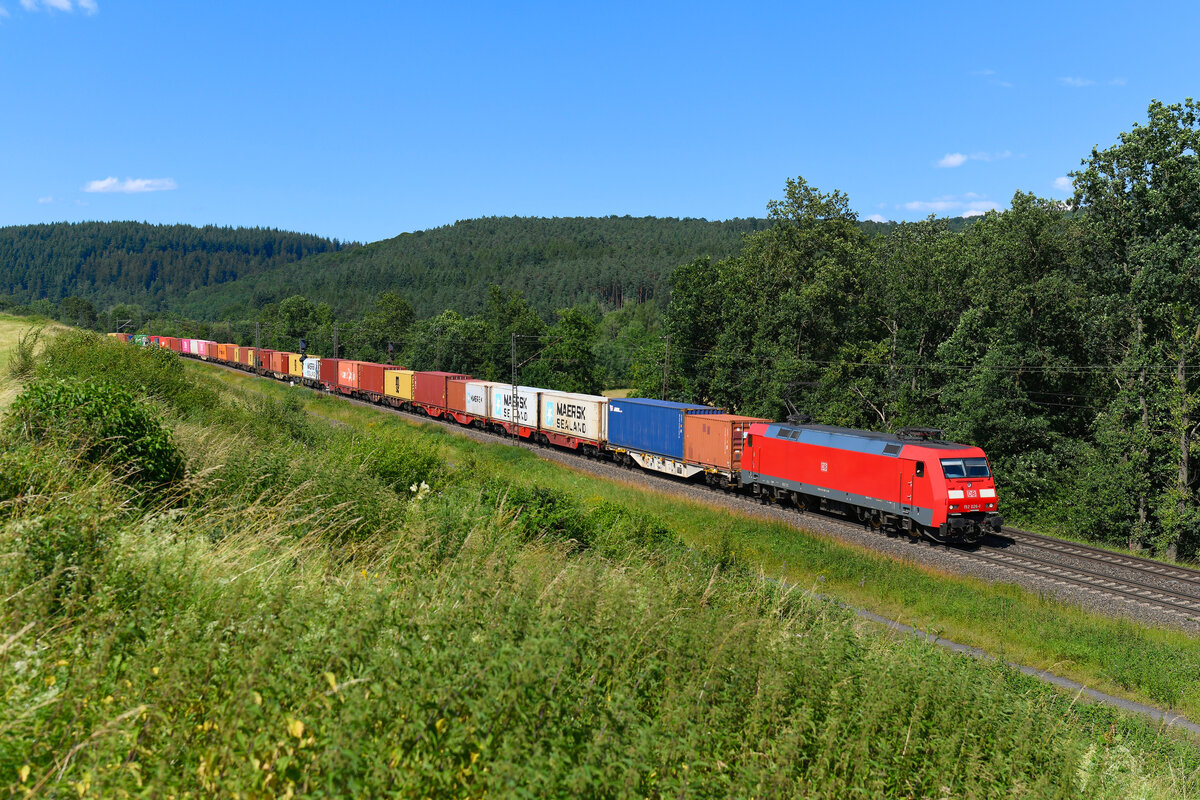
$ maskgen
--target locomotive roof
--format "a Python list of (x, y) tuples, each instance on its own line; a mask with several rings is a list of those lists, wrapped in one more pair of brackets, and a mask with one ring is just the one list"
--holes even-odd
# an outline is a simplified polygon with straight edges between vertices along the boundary
[[(892, 433), (861, 430), (827, 425), (811, 424), (773, 423), (767, 427), (766, 435), (775, 438), (793, 438), (811, 444), (858, 450), (881, 451), (888, 445), (911, 445), (934, 450), (962, 450), (972, 446), (938, 440), (902, 436)], [(795, 436), (781, 436), (785, 432), (796, 432)], [(889, 455), (897, 454), (900, 450), (895, 448), (895, 453), (884, 452)]]

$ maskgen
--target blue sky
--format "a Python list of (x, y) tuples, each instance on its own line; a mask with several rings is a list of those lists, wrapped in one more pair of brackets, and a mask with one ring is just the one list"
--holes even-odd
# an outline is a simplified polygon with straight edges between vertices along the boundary
[(1065, 177), (1095, 145), (1106, 146), (1144, 117), (1151, 98), (1173, 103), (1200, 94), (1200, 4), (1190, 3), (819, 4), (597, 3), (224, 2), (220, 0), (0, 0), (0, 225), (67, 220), (116, 220), (277, 227), (366, 242), (483, 215), (643, 215), (724, 218), (755, 216), (798, 174), (822, 190), (842, 189), (861, 218), (912, 219), (1006, 207), (1015, 190), (1065, 199)]

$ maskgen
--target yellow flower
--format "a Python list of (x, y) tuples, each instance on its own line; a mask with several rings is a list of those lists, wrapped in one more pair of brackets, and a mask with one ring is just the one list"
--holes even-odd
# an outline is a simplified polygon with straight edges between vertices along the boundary
[(295, 738), (299, 739), (303, 736), (304, 730), (304, 722), (293, 718), (288, 721), (287, 726), (288, 732)]

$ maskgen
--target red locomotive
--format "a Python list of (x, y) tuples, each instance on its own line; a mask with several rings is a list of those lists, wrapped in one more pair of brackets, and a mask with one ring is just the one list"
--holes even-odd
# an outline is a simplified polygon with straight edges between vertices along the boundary
[(742, 457), (742, 483), (756, 494), (770, 496), (782, 502), (791, 501), (801, 508), (820, 508), (854, 515), (874, 528), (890, 526), (916, 536), (923, 534), (944, 542), (975, 543), (987, 530), (999, 532), (1003, 522), (998, 512), (995, 485), (986, 455), (981, 448), (939, 441), (940, 432), (927, 429), (907, 429), (894, 434), (806, 424), (758, 423), (751, 425)]

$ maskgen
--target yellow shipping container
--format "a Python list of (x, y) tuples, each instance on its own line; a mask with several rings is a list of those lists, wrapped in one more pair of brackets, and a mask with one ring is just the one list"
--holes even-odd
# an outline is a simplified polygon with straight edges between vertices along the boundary
[(413, 400), (413, 380), (414, 370), (386, 369), (384, 373), (384, 387), (386, 396), (407, 400)]
[(291, 376), (303, 378), (303, 363), (300, 356), (297, 354), (288, 354), (288, 374)]

